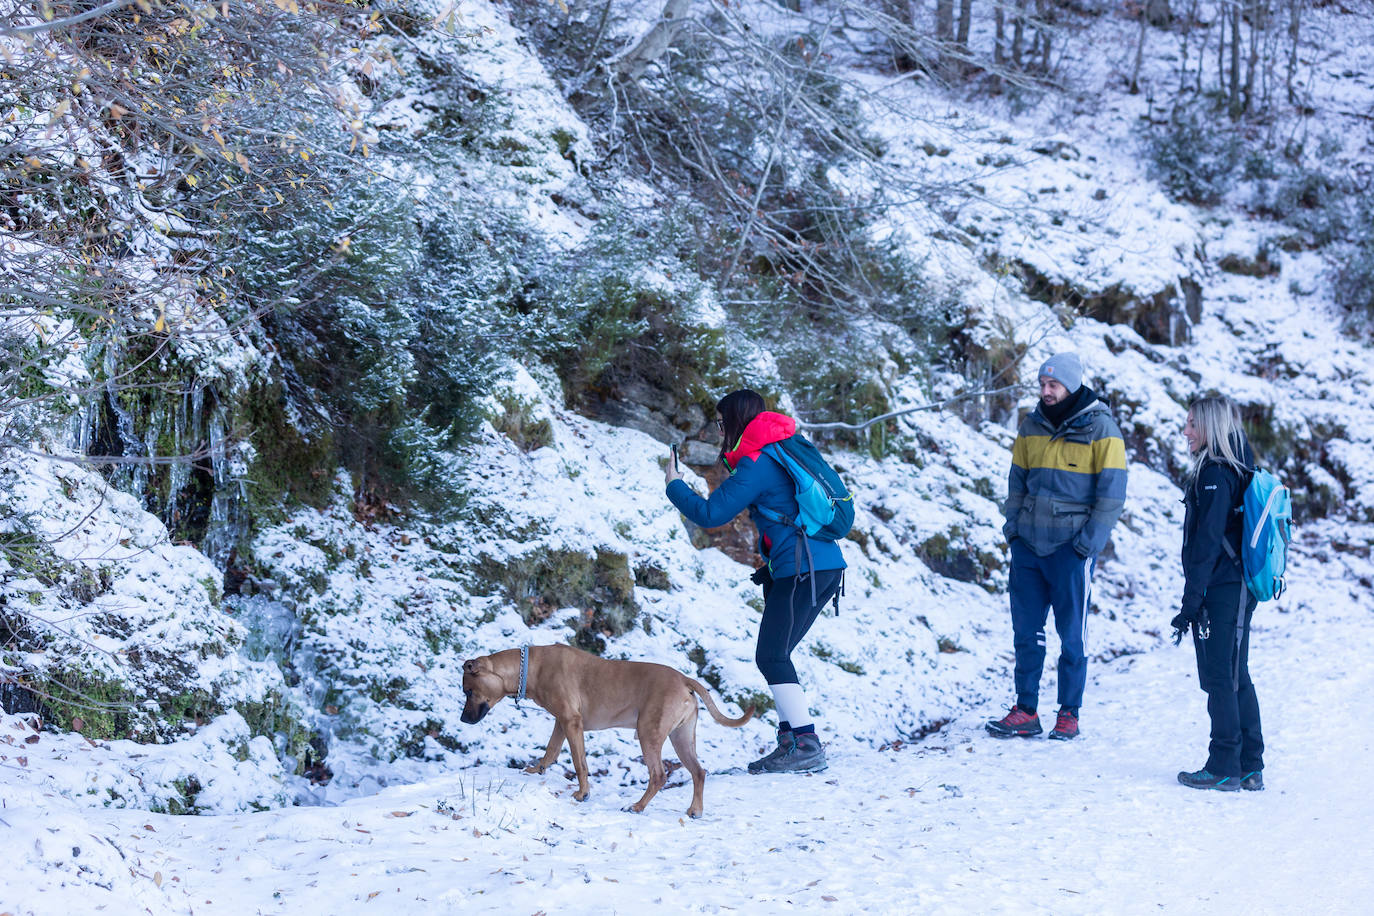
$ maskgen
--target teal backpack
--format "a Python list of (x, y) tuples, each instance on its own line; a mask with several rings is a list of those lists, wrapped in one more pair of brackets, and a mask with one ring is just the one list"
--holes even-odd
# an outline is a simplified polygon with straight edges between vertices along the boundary
[(804, 531), (807, 536), (820, 540), (835, 541), (843, 539), (851, 529), (855, 515), (853, 495), (811, 442), (799, 433), (763, 447), (762, 451), (777, 460), (795, 484), (795, 496), (799, 509), (796, 519), (784, 517), (777, 513), (760, 509), (768, 517)]
[[(1240, 558), (1245, 585), (1258, 601), (1275, 600), (1284, 592), (1288, 545), (1291, 539), (1292, 515), (1290, 492), (1271, 472), (1257, 467), (1252, 473), (1244, 490), (1240, 509), (1243, 514), (1243, 533)], [(1234, 549), (1229, 542), (1224, 542), (1227, 552), (1235, 559)]]

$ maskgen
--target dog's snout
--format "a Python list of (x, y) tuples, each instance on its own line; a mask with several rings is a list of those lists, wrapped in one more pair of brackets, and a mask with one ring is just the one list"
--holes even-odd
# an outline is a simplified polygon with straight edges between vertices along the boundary
[(489, 704), (482, 702), (475, 706), (469, 702), (459, 719), (466, 724), (475, 724), (485, 717), (490, 710)]

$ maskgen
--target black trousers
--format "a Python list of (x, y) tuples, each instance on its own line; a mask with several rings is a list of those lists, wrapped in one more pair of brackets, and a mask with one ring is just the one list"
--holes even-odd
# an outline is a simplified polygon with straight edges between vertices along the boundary
[(773, 580), (764, 587), (765, 605), (760, 626), (755, 658), (757, 666), (768, 684), (799, 683), (798, 676), (790, 658), (792, 652), (808, 632), (826, 603), (832, 599), (841, 584), (843, 570), (819, 570), (814, 573), (816, 600), (812, 601), (811, 581), (804, 577), (790, 576)]
[(1207, 771), (1218, 776), (1239, 776), (1263, 769), (1263, 742), (1258, 701), (1248, 669), (1248, 653), (1251, 618), (1258, 602), (1240, 582), (1207, 587), (1204, 604), (1210, 623), (1210, 636), (1204, 640), (1196, 630), (1193, 635), (1201, 687), (1206, 692), (1211, 728)]

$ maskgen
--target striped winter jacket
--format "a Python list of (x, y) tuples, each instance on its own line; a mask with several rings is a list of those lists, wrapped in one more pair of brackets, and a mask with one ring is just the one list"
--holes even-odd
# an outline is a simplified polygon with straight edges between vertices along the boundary
[(1106, 546), (1112, 528), (1123, 510), (1127, 483), (1125, 449), (1120, 430), (1103, 401), (1097, 398), (1053, 428), (1038, 406), (1022, 421), (1014, 447), (1004, 511), (1006, 522), (1003, 530), (1008, 543), (1019, 536), (1038, 556), (1048, 556), (1068, 542), (1081, 557), (1095, 556)]

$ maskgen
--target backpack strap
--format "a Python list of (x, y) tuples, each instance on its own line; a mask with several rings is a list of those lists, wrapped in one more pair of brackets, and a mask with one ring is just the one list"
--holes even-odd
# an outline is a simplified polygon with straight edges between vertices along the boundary
[(812, 605), (816, 604), (817, 598), (814, 571), (814, 560), (810, 547), (809, 539), (803, 527), (794, 519), (775, 511), (755, 504), (754, 508), (763, 516), (773, 521), (793, 528), (796, 533), (795, 556), (798, 577), (803, 574), (802, 556), (804, 551), (806, 562), (806, 576), (810, 579)]

